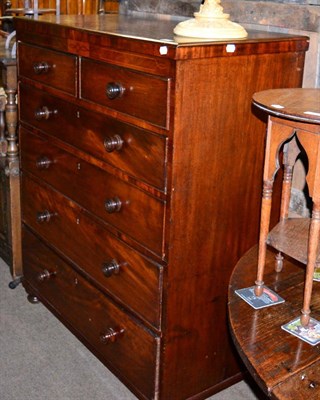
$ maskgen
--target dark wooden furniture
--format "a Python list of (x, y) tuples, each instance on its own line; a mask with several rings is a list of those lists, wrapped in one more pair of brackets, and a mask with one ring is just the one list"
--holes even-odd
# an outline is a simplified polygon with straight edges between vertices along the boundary
[(60, 0), (54, 0), (54, 8), (46, 8), (39, 6), (39, 1), (37, 0), (24, 0), (21, 2), (20, 0), (20, 7), (12, 7), (12, 3), (7, 3), (7, 6), (4, 11), (5, 15), (17, 15), (36, 16), (36, 17), (40, 14), (52, 13), (56, 13), (58, 16), (60, 13)]
[[(310, 303), (311, 299), (314, 273), (317, 263), (320, 263), (320, 110), (320, 89), (277, 89), (256, 93), (253, 97), (253, 103), (259, 108), (265, 111), (270, 115), (268, 125), (264, 170), (259, 249), (258, 268), (255, 291), (258, 296), (262, 294), (265, 259), (267, 244), (280, 251), (276, 257), (276, 269), (281, 272), (283, 260), (282, 253), (307, 265), (303, 307), (301, 311), (301, 324), (305, 326), (309, 324), (310, 318)], [(311, 218), (288, 218), (293, 168), (301, 150), (299, 145), (304, 149), (308, 162), (307, 181), (309, 194), (313, 202)], [(280, 221), (269, 234), (269, 226), (273, 184), (275, 176), (279, 168), (279, 153), (283, 145), (283, 155), (284, 174), (280, 215)]]
[(190, 43), (178, 44), (171, 35), (177, 21), (123, 16), (61, 16), (59, 20), (47, 15), (37, 21), (19, 18), (16, 23), (19, 46), (20, 140), (21, 152), (24, 285), (32, 300), (39, 299), (51, 310), (141, 399), (202, 399), (241, 378), (240, 370), (229, 340), (226, 318), (227, 288), (231, 269), (241, 255), (257, 241), (260, 196), (258, 183), (261, 179), (265, 124), (250, 113), (253, 92), (272, 87), (295, 87), (301, 84), (305, 52), (308, 46), (307, 38), (267, 33), (250, 33), (248, 39), (237, 42)]
[[(288, 400), (294, 399), (301, 400), (318, 400), (320, 396), (319, 374), (320, 368), (320, 346), (312, 346), (281, 329), (282, 325), (295, 318), (300, 312), (304, 289), (305, 268), (302, 264), (292, 259), (285, 258), (283, 262), (283, 270), (279, 272), (275, 271), (274, 262), (276, 252), (270, 249), (266, 250), (266, 260), (264, 278), (265, 284), (286, 300), (284, 303), (258, 310), (255, 310), (233, 292), (237, 289), (251, 286), (255, 279), (257, 266), (258, 252), (258, 245), (247, 252), (237, 264), (230, 280), (229, 293), (229, 316), (231, 332), (236, 346), (243, 361), (254, 378), (263, 390), (271, 399)], [(319, 282), (315, 282), (315, 294), (312, 298), (311, 306), (314, 318), (320, 319), (320, 309)]]
[[(106, 13), (114, 13), (118, 12), (119, 6), (119, 0), (60, 0), (60, 14), (87, 14)], [(21, 15), (21, 11), (25, 6), (25, 0), (13, 0), (11, 1), (3, 1), (1, 7), (3, 16), (7, 11), (7, 14), (15, 14), (9, 9), (18, 9), (18, 11)], [(42, 9), (49, 10), (53, 10), (53, 13), (56, 6), (56, 0), (38, 0), (38, 7)], [(29, 5), (33, 7), (32, 0), (30, 0)]]
[(3, 86), (6, 96), (5, 100), (1, 104), (2, 121), (0, 168), (0, 177), (1, 181), (0, 192), (1, 205), (0, 228), (0, 255), (10, 266), (13, 278), (19, 280), (22, 274), (21, 241), (21, 223), (20, 200), (20, 181), (19, 174), (20, 168), (17, 141), (17, 126), (18, 118), (16, 93), (17, 95), (17, 61), (12, 55), (10, 50), (5, 50), (5, 40), (3, 37), (0, 42), (0, 68), (2, 72), (2, 80)]

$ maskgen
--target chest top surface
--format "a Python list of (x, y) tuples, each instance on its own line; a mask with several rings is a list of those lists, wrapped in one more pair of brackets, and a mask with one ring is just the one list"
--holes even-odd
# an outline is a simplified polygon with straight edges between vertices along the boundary
[[(308, 37), (297, 36), (261, 31), (250, 31), (246, 39), (210, 41), (206, 41), (193, 38), (182, 38), (174, 35), (173, 29), (182, 19), (168, 16), (108, 15), (64, 15), (60, 16), (50, 15), (45, 15), (32, 20), (19, 16), (15, 21), (18, 40), (30, 39), (32, 35), (45, 35), (52, 38), (57, 37), (94, 45), (109, 46), (124, 50), (176, 59), (204, 58), (215, 56), (250, 54), (265, 52), (305, 51), (308, 47)], [(234, 44), (234, 46), (226, 48), (227, 44)], [(264, 49), (258, 46), (264, 42)], [(50, 47), (50, 40), (46, 44)], [(164, 48), (159, 51), (159, 46)], [(55, 46), (60, 45), (55, 42)]]

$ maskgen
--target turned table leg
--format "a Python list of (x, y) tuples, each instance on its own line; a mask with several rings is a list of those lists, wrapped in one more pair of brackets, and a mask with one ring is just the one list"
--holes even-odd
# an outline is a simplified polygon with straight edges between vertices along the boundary
[[(281, 202), (280, 215), (280, 220), (282, 221), (287, 219), (289, 215), (289, 207), (291, 194), (293, 174), (293, 169), (300, 151), (295, 136), (290, 141), (284, 145), (283, 161), (284, 171), (282, 186)], [(280, 272), (283, 267), (283, 257), (280, 251), (275, 257), (275, 271)]]
[(306, 327), (310, 321), (310, 305), (312, 292), (314, 271), (315, 271), (318, 250), (320, 237), (320, 204), (318, 204), (313, 207), (312, 217), (310, 226), (308, 248), (308, 260), (306, 270), (303, 307), (301, 311), (302, 314), (301, 319), (301, 324)]
[(7, 65), (4, 82), (4, 87), (7, 98), (5, 109), (5, 115), (7, 131), (7, 141), (8, 145), (7, 150), (7, 162), (6, 173), (9, 179), (10, 211), (10, 220), (12, 252), (13, 256), (12, 265), (12, 274), (15, 279), (22, 275), (22, 262), (21, 239), (21, 220), (20, 197), (20, 174), (19, 155), (17, 131), (17, 114), (18, 114), (16, 98), (17, 90), (17, 69), (15, 64), (11, 65)]
[(7, 153), (7, 141), (5, 135), (5, 112), (6, 98), (4, 95), (0, 94), (0, 157), (5, 157)]
[[(283, 190), (281, 204), (281, 213), (282, 217), (287, 217), (289, 206), (292, 176), (291, 166), (294, 166), (295, 155), (297, 147), (296, 141), (293, 138), (295, 134), (295, 130), (291, 127), (284, 126), (275, 122), (269, 117), (268, 125), (264, 167), (263, 190), (260, 227), (259, 246), (257, 277), (254, 291), (256, 296), (261, 296), (263, 292), (263, 279), (269, 230), (272, 201), (272, 197), (274, 178), (279, 168), (279, 152), (282, 146), (288, 139), (292, 140), (284, 146), (284, 163), (287, 164), (287, 176), (284, 177)], [(280, 254), (276, 260), (276, 268), (282, 269), (282, 255)]]
[(263, 185), (263, 192), (261, 214), (259, 244), (258, 267), (257, 274), (257, 278), (255, 282), (255, 296), (261, 296), (263, 291), (263, 279), (265, 263), (267, 246), (267, 239), (269, 231), (270, 218), (272, 201), (273, 181), (265, 181)]

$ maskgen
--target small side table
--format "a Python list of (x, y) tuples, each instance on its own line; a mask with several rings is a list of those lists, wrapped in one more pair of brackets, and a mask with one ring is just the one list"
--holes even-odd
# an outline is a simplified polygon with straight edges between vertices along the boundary
[[(256, 93), (253, 97), (253, 102), (256, 107), (268, 113), (268, 124), (265, 156), (259, 244), (250, 250), (239, 260), (230, 279), (229, 292), (229, 318), (232, 337), (239, 353), (253, 377), (268, 396), (278, 400), (299, 399), (320, 399), (319, 375), (320, 361), (320, 344), (312, 346), (304, 340), (299, 340), (294, 333), (290, 335), (283, 329), (289, 322), (296, 321), (306, 331), (311, 331), (310, 307), (315, 320), (320, 321), (320, 282), (314, 282), (315, 268), (320, 265), (320, 89), (276, 89)], [(289, 214), (289, 205), (294, 165), (301, 151), (305, 151), (308, 161), (306, 180), (313, 205), (311, 218), (292, 218)], [(279, 156), (282, 149), (284, 170), (279, 223), (269, 232), (273, 185), (275, 176), (280, 167)], [(258, 308), (256, 301), (261, 299), (266, 290), (274, 296), (274, 306), (270, 307), (272, 298), (266, 306)], [(240, 288), (250, 294), (245, 297), (238, 296)], [(303, 300), (302, 315), (297, 317)], [(278, 296), (286, 302), (278, 302)], [(249, 311), (247, 302), (253, 307)], [(255, 286), (249, 286), (255, 281)]]
[[(264, 170), (259, 249), (258, 269), (255, 292), (257, 296), (261, 295), (262, 291), (266, 249), (268, 244), (279, 251), (276, 260), (276, 270), (282, 270), (283, 253), (307, 265), (303, 306), (301, 320), (302, 326), (308, 326), (310, 319), (310, 305), (315, 267), (320, 261), (319, 253), (320, 229), (320, 89), (278, 89), (256, 93), (253, 97), (253, 103), (259, 108), (268, 112), (269, 116)], [(309, 166), (306, 179), (313, 204), (312, 215), (311, 219), (288, 218), (289, 202), (290, 198), (293, 168), (300, 152), (301, 145), (307, 155)], [(272, 190), (274, 177), (279, 168), (279, 152), (283, 145), (284, 154), (283, 158), (284, 172), (280, 216), (280, 223), (269, 233), (269, 226), (272, 197)]]

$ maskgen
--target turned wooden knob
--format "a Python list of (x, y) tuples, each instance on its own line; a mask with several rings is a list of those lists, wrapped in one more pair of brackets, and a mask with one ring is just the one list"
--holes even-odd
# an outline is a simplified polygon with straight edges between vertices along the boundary
[(119, 328), (109, 328), (104, 332), (100, 335), (100, 341), (104, 344), (113, 343), (119, 338), (123, 335), (125, 329), (117, 327)]
[(103, 274), (107, 277), (111, 277), (114, 273), (115, 275), (119, 274), (120, 270), (120, 266), (117, 262), (117, 261), (113, 259), (112, 261), (108, 263), (104, 263), (102, 267), (102, 270)]
[(48, 211), (49, 210), (43, 210), (45, 211), (38, 212), (37, 215), (37, 222), (41, 223), (48, 222), (56, 215), (56, 213)]
[(49, 108), (45, 106), (42, 107), (36, 110), (34, 115), (37, 120), (47, 120), (52, 116), (56, 115), (58, 112), (58, 110), (49, 110)]
[(39, 273), (37, 277), (38, 281), (43, 282), (48, 280), (56, 275), (56, 272), (52, 271), (48, 271), (47, 268)]
[(106, 87), (106, 97), (107, 95), (108, 99), (113, 100), (122, 96), (125, 90), (123, 86), (119, 83), (113, 82), (109, 82)]
[(119, 212), (121, 208), (122, 204), (119, 198), (117, 197), (113, 197), (115, 198), (107, 199), (105, 202), (105, 208), (108, 213), (112, 213)]
[(47, 74), (51, 67), (47, 62), (41, 61), (42, 62), (37, 62), (33, 64), (33, 68), (34, 72), (38, 75), (43, 74)]
[(46, 156), (39, 158), (36, 162), (36, 167), (39, 169), (48, 169), (52, 163), (54, 162), (47, 157)]
[(122, 147), (124, 142), (120, 136), (119, 135), (115, 135), (113, 136), (112, 136), (105, 138), (104, 142), (104, 146), (107, 152), (112, 152), (116, 150), (120, 150)]

